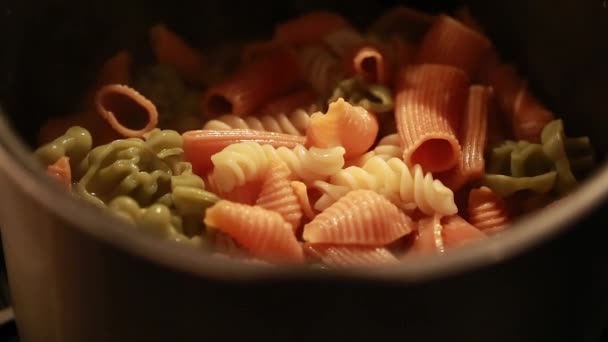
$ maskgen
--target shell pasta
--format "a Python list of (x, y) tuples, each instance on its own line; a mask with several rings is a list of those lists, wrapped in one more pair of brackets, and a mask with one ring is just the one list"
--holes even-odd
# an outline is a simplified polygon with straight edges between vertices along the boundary
[(240, 261), (252, 266), (307, 263), (322, 268), (390, 266), (411, 261), (410, 256), (439, 255), (528, 227), (515, 224), (520, 217), (541, 208), (548, 208), (573, 192), (595, 166), (596, 155), (589, 137), (571, 135), (568, 124), (560, 119), (558, 110), (545, 105), (513, 63), (503, 59), (484, 29), (466, 8), (435, 15), (398, 5), (377, 19), (351, 21), (338, 12), (305, 12), (275, 25), (271, 35), (202, 47), (176, 34), (165, 22), (142, 31), (149, 50), (121, 49), (102, 64), (96, 78), (84, 90), (80, 109), (49, 121), (39, 130), (43, 144), (34, 153), (44, 175), (75, 196), (101, 208), (140, 232), (205, 252), (215, 260)]

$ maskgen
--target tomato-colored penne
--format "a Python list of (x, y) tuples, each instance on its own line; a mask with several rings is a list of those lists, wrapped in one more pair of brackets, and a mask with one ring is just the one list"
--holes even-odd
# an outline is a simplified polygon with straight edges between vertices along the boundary
[(212, 227), (230, 236), (241, 246), (249, 251), (254, 257), (273, 262), (303, 262), (303, 251), (294, 234), (291, 225), (284, 220), (280, 214), (257, 206), (249, 206), (224, 200), (220, 200), (213, 206), (206, 210), (204, 222), (207, 226)]
[(305, 244), (304, 251), (313, 257), (321, 260), (326, 265), (338, 267), (357, 266), (375, 266), (385, 264), (395, 264), (399, 262), (397, 258), (387, 249), (383, 247), (342, 246), (338, 245)]
[(255, 204), (266, 209), (279, 213), (284, 218), (286, 222), (290, 223), (295, 232), (299, 228), (303, 214), (301, 205), (290, 183), (290, 171), (286, 164), (282, 162), (278, 162), (271, 166), (266, 175), (260, 192)]
[(482, 188), (472, 189), (469, 194), (468, 207), (469, 220), (471, 224), (488, 234), (497, 233), (504, 230), (509, 223), (509, 217), (504, 200), (490, 189), (486, 187), (480, 187)]
[(471, 77), (475, 76), (480, 63), (491, 50), (491, 42), (481, 33), (473, 30), (450, 16), (442, 15), (435, 19), (434, 23), (425, 36), (418, 51), (417, 60), (420, 63), (444, 64), (453, 66), (462, 69)]
[(468, 78), (461, 70), (450, 66), (422, 64), (406, 68), (399, 75), (397, 82), (397, 87), (395, 114), (399, 134), (403, 142), (404, 150), (403, 159), (410, 166), (420, 164), (426, 172), (439, 172), (448, 170), (456, 165), (460, 157), (461, 149), (457, 136), (459, 125), (467, 95), (468, 83)]
[(301, 79), (300, 69), (296, 54), (292, 50), (282, 49), (253, 63), (246, 65), (231, 78), (224, 82), (209, 89), (203, 98), (202, 107), (203, 113), (216, 116), (230, 114), (241, 116), (253, 114), (264, 104), (286, 93), (298, 83)]
[(383, 84), (390, 84), (392, 74), (389, 61), (387, 59), (388, 55), (378, 46), (374, 44), (366, 44), (354, 50), (352, 54), (352, 59), (350, 59), (351, 66), (355, 74), (360, 76), (365, 80), (372, 83)]
[(276, 27), (274, 35), (274, 39), (279, 42), (294, 45), (302, 45), (318, 43), (322, 41), (323, 37), (332, 32), (339, 29), (350, 26), (347, 20), (343, 17), (337, 14), (328, 12), (313, 12), (290, 20), (281, 24)]
[(370, 190), (356, 190), (350, 192), (314, 218), (311, 222), (304, 226), (303, 240), (312, 243), (367, 246), (384, 246), (410, 233), (413, 229), (413, 221), (398, 208), (382, 195)]
[(248, 141), (257, 142), (261, 144), (268, 144), (274, 147), (282, 147), (293, 148), (299, 145), (305, 144), (305, 137), (271, 132), (233, 129), (234, 130), (198, 130), (185, 132), (183, 135), (183, 144), (185, 159), (192, 164), (194, 172), (200, 176), (206, 175), (212, 168), (211, 156), (219, 152), (231, 144)]
[(158, 122), (158, 113), (155, 105), (150, 101), (134, 89), (123, 85), (112, 84), (105, 86), (98, 91), (95, 98), (95, 104), (97, 112), (120, 134), (126, 137), (141, 137), (146, 133), (155, 128)]
[(457, 165), (451, 170), (438, 176), (442, 183), (454, 191), (456, 191), (466, 184), (482, 177), (485, 172), (485, 166), (484, 151), (486, 146), (488, 113), (491, 97), (491, 92), (487, 87), (477, 85), (469, 87), (469, 94), (460, 129), (459, 139), (461, 146), (461, 154)]
[(195, 82), (201, 81), (203, 76), (205, 62), (204, 58), (200, 52), (193, 48), (183, 39), (164, 25), (160, 24), (152, 27), (149, 31), (150, 44), (158, 62), (162, 64), (173, 66), (178, 73), (185, 79)]

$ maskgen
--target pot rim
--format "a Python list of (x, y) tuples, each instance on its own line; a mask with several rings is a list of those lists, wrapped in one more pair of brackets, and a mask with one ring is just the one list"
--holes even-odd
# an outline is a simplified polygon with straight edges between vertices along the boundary
[(15, 134), (0, 107), (0, 168), (11, 182), (15, 183), (29, 200), (35, 201), (74, 228), (94, 238), (128, 253), (165, 267), (201, 277), (227, 281), (245, 281), (262, 280), (280, 281), (295, 278), (317, 280), (355, 280), (413, 283), (441, 278), (489, 266), (513, 258), (575, 227), (572, 223), (600, 205), (608, 194), (608, 163), (604, 164), (572, 193), (551, 207), (542, 209), (523, 218), (499, 236), (492, 236), (485, 242), (453, 250), (441, 256), (421, 256), (411, 257), (398, 265), (343, 269), (321, 270), (303, 266), (277, 266), (267, 267), (250, 265), (225, 258), (217, 258), (193, 248), (188, 248), (138, 232), (126, 223), (105, 213), (99, 208), (70, 194), (46, 175), (23, 140)]

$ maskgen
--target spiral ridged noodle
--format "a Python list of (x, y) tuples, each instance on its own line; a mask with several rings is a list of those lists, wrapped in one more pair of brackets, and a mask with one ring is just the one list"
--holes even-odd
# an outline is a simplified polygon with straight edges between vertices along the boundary
[(88, 154), (92, 147), (92, 135), (84, 128), (76, 126), (70, 128), (61, 136), (37, 149), (35, 152), (36, 157), (43, 163), (46, 165), (50, 165), (54, 163), (62, 157), (68, 157), (73, 170)]
[[(325, 185), (324, 194), (315, 205), (316, 210), (321, 210), (346, 189), (350, 190), (363, 189), (373, 190), (385, 196), (392, 202), (404, 209), (413, 209), (418, 208), (424, 213), (429, 215), (433, 214), (450, 215), (457, 212), (453, 192), (438, 180), (434, 180), (430, 173), (424, 174), (421, 167), (417, 165), (410, 169), (401, 159), (392, 158), (387, 161), (380, 157), (375, 156), (371, 158), (361, 167), (350, 166), (331, 177), (331, 184)], [(321, 182), (316, 182), (317, 187)]]
[(311, 115), (316, 109), (314, 105), (308, 110), (302, 108), (298, 108), (288, 115), (282, 113), (275, 115), (252, 116), (240, 117), (233, 115), (224, 115), (212, 120), (208, 121), (203, 128), (207, 130), (253, 129), (252, 130), (275, 132), (301, 136), (305, 135)]
[(338, 147), (326, 149), (314, 148), (307, 149), (301, 145), (297, 145), (293, 150), (283, 147), (275, 148), (270, 145), (263, 145), (253, 142), (245, 142), (230, 145), (220, 152), (211, 157), (214, 167), (212, 175), (219, 189), (223, 192), (228, 192), (237, 186), (243, 185), (249, 181), (260, 179), (268, 169), (272, 162), (281, 161), (286, 163), (294, 178), (307, 182), (325, 178), (338, 172), (344, 165), (344, 148)]
[(355, 166), (362, 166), (370, 159), (375, 156), (379, 157), (387, 161), (392, 158), (400, 158), (403, 154), (404, 149), (401, 143), (400, 136), (396, 133), (385, 136), (381, 139), (373, 150), (369, 151), (361, 156), (350, 163), (350, 165)]

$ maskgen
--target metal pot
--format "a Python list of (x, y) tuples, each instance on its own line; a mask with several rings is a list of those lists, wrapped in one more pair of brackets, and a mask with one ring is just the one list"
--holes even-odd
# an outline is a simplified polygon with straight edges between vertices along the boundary
[[(608, 280), (604, 204), (608, 191), (608, 166), (602, 165), (579, 189), (554, 207), (524, 218), (507, 233), (488, 242), (442, 256), (416, 259), (398, 266), (363, 270), (323, 271), (300, 267), (264, 269), (211, 259), (197, 251), (182, 248), (137, 233), (88, 204), (77, 201), (44, 176), (31, 157), (30, 147), (43, 119), (71, 111), (101, 62), (119, 47), (129, 45), (153, 20), (164, 19), (199, 46), (209, 46), (224, 40), (269, 32), (274, 22), (304, 10), (326, 7), (345, 11), (361, 23), (397, 2), (380, 0), (374, 3), (326, 1), (256, 2), (236, 1), (153, 4), (142, 1), (53, 1), (11, 0), (1, 6), (0, 35), (3, 51), (0, 55), (0, 98), (4, 110), (0, 120), (0, 223), (17, 323), (23, 341), (235, 341), (248, 340), (319, 341), (366, 341), (396, 338), (412, 341), (596, 341), (599, 337), (608, 305), (605, 291)], [(537, 94), (563, 118), (570, 133), (590, 135), (601, 158), (608, 147), (605, 92), (608, 81), (608, 69), (603, 64), (608, 58), (608, 9), (603, 1), (550, 0), (487, 2), (469, 1), (501, 51), (519, 63)], [(437, 11), (457, 4), (420, 1), (413, 4)]]

